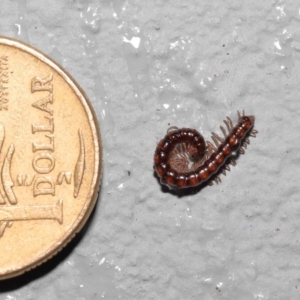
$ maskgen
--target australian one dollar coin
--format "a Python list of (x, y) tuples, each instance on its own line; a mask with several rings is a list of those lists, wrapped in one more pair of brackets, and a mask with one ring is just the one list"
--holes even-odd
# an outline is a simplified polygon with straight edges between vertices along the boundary
[(45, 55), (29, 46), (14, 40), (0, 37), (0, 279), (10, 278), (23, 273), (49, 259), (66, 245), (82, 227), (88, 218), (96, 202), (100, 182), (102, 163), (102, 148), (98, 125), (92, 108), (86, 96), (73, 79), (59, 66)]

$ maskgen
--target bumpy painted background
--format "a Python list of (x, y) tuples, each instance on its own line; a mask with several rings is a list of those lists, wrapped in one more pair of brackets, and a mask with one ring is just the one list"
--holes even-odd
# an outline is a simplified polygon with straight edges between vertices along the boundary
[[(98, 204), (90, 221), (81, 233), (60, 254), (44, 265), (23, 276), (0, 283), (0, 300), (54, 299), (122, 299), (130, 300), (153, 299), (165, 300), (190, 299), (212, 300), (219, 299), (281, 299), (300, 299), (300, 142), (300, 6), (298, 1), (243, 0), (219, 1), (140, 0), (84, 1), (1, 0), (0, 15), (0, 34), (25, 41), (52, 57), (70, 72), (89, 96), (100, 120), (104, 151), (104, 175)], [(222, 176), (222, 184), (204, 187), (198, 194), (178, 196), (161, 187), (153, 172), (153, 154), (157, 143), (165, 134), (169, 126), (197, 128), (208, 139), (211, 131), (217, 131), (224, 117), (229, 114), (236, 122), (236, 109), (242, 109), (256, 116), (257, 139), (251, 138), (251, 144), (226, 177)]]

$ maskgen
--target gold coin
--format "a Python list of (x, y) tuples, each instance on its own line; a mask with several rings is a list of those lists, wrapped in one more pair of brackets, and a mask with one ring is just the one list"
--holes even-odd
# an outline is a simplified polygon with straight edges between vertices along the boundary
[(95, 114), (86, 96), (69, 74), (45, 55), (29, 46), (14, 40), (0, 37), (0, 255), (0, 280), (16, 276), (46, 261), (64, 247), (84, 225), (96, 202), (102, 166), (102, 152), (101, 141)]

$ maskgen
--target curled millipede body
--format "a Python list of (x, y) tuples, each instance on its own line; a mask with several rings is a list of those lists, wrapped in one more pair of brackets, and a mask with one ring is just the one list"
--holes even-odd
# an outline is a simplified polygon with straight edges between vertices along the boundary
[(170, 187), (181, 188), (195, 187), (208, 180), (210, 185), (213, 179), (216, 183), (221, 182), (220, 177), (215, 175), (219, 170), (225, 175), (230, 169), (226, 162), (228, 161), (233, 165), (237, 164), (232, 155), (237, 152), (241, 154), (245, 154), (245, 149), (250, 142), (247, 135), (255, 136), (258, 131), (253, 128), (255, 119), (254, 116), (246, 116), (238, 111), (238, 122), (236, 126), (233, 126), (232, 120), (228, 117), (224, 120), (228, 133), (226, 133), (226, 129), (221, 125), (220, 128), (225, 138), (223, 138), (213, 132), (212, 137), (214, 144), (210, 142), (206, 142), (201, 134), (193, 129), (185, 128), (179, 129), (175, 127), (171, 127), (168, 131), (167, 135), (158, 143), (154, 157), (154, 167), (160, 179), (161, 183)]

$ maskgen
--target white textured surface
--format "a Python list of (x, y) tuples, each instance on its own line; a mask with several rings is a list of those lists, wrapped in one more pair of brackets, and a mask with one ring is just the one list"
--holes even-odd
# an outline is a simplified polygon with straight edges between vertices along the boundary
[[(189, 299), (213, 300), (218, 299), (265, 299), (295, 300), (300, 298), (300, 217), (300, 193), (299, 189), (300, 145), (299, 115), (300, 107), (299, 77), (300, 73), (300, 7), (297, 1), (259, 1), (233, 0), (229, 1), (167, 0), (144, 1), (138, 0), (77, 1), (1, 0), (0, 19), (0, 34), (25, 41), (51, 56), (69, 71), (89, 96), (100, 120), (104, 151), (104, 176), (98, 204), (90, 222), (71, 244), (52, 260), (26, 275), (0, 283), (0, 300), (52, 299), (125, 299), (129, 300), (152, 299), (166, 300)], [(225, 115), (229, 115), (236, 120), (235, 111), (242, 108), (256, 116), (257, 139), (253, 138), (245, 156), (240, 157), (237, 164), (220, 185), (203, 188), (198, 194), (177, 196), (161, 188), (153, 173), (153, 154), (157, 143), (165, 134), (168, 126), (189, 127), (200, 130), (207, 139), (212, 131), (216, 131)]]

